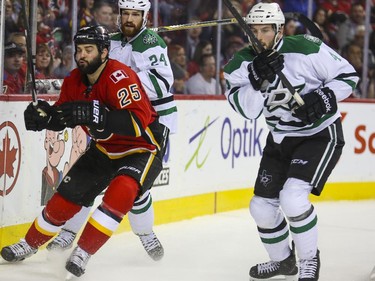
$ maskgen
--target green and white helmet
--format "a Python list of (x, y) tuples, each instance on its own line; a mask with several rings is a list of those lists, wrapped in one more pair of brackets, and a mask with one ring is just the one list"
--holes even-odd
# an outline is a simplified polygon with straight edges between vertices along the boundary
[(145, 26), (147, 22), (147, 18), (149, 10), (150, 10), (151, 4), (149, 0), (119, 0), (118, 3), (120, 14), (122, 9), (127, 9), (134, 10), (143, 11), (143, 27)]
[[(285, 18), (283, 13), (280, 7), (277, 3), (259, 3), (254, 5), (249, 12), (246, 17), (246, 21), (249, 25), (256, 24), (271, 24), (275, 25), (275, 29), (276, 35), (280, 32), (281, 28), (285, 23)], [(280, 35), (278, 40), (276, 40), (277, 36), (275, 36), (275, 40), (274, 47), (279, 42), (282, 37)]]

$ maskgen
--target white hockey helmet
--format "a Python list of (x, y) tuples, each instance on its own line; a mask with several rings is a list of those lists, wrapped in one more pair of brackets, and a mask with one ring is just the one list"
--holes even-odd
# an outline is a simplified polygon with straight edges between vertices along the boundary
[(122, 9), (126, 9), (143, 11), (143, 26), (145, 26), (147, 22), (147, 18), (149, 10), (150, 10), (151, 4), (149, 0), (119, 0), (118, 3), (120, 15)]
[(281, 29), (281, 28), (285, 23), (285, 18), (283, 13), (280, 8), (280, 6), (276, 3), (259, 3), (254, 5), (249, 12), (246, 17), (246, 21), (248, 25), (257, 24), (271, 24), (275, 25), (275, 29), (276, 33), (275, 42), (274, 46), (279, 42), (282, 36), (279, 36), (279, 40), (276, 40), (277, 36)]

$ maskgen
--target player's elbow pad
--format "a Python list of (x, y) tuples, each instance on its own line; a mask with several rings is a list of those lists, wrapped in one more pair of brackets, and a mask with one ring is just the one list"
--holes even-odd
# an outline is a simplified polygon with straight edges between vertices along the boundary
[(135, 114), (127, 110), (115, 110), (107, 112), (107, 117), (105, 130), (112, 133), (120, 135), (138, 137), (142, 135), (144, 130), (140, 121)]

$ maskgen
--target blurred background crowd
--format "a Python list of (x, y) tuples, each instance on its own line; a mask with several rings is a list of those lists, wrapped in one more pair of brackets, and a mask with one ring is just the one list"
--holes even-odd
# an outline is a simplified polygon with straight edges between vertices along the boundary
[[(371, 0), (369, 12), (371, 24), (366, 26), (366, 1), (336, 0), (282, 0), (269, 2), (278, 2), (284, 13), (295, 12), (308, 16), (321, 30), (325, 42), (349, 61), (361, 77), (366, 68), (366, 76), (352, 96), (362, 98), (375, 98), (375, 31), (375, 0)], [(168, 52), (175, 78), (173, 88), (174, 94), (223, 94), (225, 85), (222, 75), (222, 68), (234, 53), (248, 44), (247, 38), (237, 23), (219, 26), (199, 28), (161, 33), (160, 35), (168, 45)], [(100, 24), (104, 25), (112, 32), (118, 32), (117, 18), (118, 9), (116, 0), (78, 0), (78, 10), (72, 10), (72, 0), (37, 0), (36, 18), (32, 22), (36, 26), (35, 47), (35, 79), (63, 79), (75, 65), (73, 58), (72, 31), (87, 25)], [(27, 55), (22, 0), (3, 0), (5, 8), (1, 12), (5, 14), (4, 29), (3, 85), (10, 81), (17, 85), (6, 91), (7, 94), (18, 94), (27, 92), (26, 81), (27, 63), (26, 59)], [(230, 18), (234, 16), (223, 6), (218, 13), (218, 0), (151, 0), (151, 10), (149, 14), (149, 26), (163, 26)], [(306, 27), (293, 17), (286, 17), (285, 36), (307, 33)], [(253, 0), (232, 0), (233, 6), (245, 17), (251, 7), (259, 1)], [(194, 82), (195, 73), (200, 73), (208, 83), (204, 87)], [(367, 32), (368, 43), (365, 47), (365, 36)], [(71, 20), (76, 14), (77, 20)], [(364, 82), (367, 87), (360, 87)], [(77, 26), (73, 28), (75, 22)]]

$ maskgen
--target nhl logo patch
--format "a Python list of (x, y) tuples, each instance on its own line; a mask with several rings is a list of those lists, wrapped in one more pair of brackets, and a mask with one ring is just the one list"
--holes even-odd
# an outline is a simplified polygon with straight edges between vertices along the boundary
[(143, 39), (143, 43), (149, 45), (155, 44), (157, 41), (157, 39), (155, 35), (151, 34), (146, 34), (148, 35), (145, 35)]

